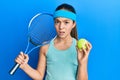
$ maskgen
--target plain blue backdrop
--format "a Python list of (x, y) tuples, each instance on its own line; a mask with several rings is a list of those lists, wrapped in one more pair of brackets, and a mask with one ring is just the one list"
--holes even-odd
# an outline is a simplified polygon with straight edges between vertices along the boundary
[[(30, 19), (36, 14), (40, 12), (46, 12), (53, 13), (56, 7), (62, 3), (67, 3), (72, 5), (75, 7), (77, 14), (77, 26), (79, 37), (80, 38), (85, 38), (91, 42), (93, 46), (92, 50), (89, 56), (88, 66), (88, 70), (89, 80), (120, 80), (120, 50), (120, 21), (120, 0), (0, 0), (0, 80), (31, 80), (31, 78), (25, 74), (22, 70), (18, 69), (16, 73), (12, 76), (8, 73), (14, 64), (14, 60), (17, 55), (18, 55), (20, 51), (24, 51), (27, 43), (27, 27)], [(38, 56), (38, 49), (28, 56), (30, 56), (29, 64), (34, 68), (36, 68), (37, 64)]]

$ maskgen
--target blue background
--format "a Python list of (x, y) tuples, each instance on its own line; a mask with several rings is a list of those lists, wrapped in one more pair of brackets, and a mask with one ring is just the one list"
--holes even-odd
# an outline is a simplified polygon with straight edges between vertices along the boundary
[[(26, 47), (27, 41), (27, 27), (30, 19), (36, 14), (40, 12), (48, 12), (53, 13), (56, 7), (60, 4), (65, 2), (70, 4), (74, 6), (76, 10), (78, 18), (77, 19), (77, 26), (78, 30), (79, 38), (83, 37), (87, 39), (92, 43), (93, 47), (91, 52), (89, 56), (88, 66), (88, 70), (89, 80), (120, 80), (120, 56), (120, 46), (120, 0), (0, 0), (0, 80), (31, 80), (31, 78), (26, 75), (22, 70), (18, 69), (16, 73), (12, 76), (8, 73), (14, 64), (14, 60), (17, 55), (18, 55), (20, 51), (24, 51)], [(37, 55), (38, 49), (28, 56), (30, 56), (29, 64), (34, 68), (37, 66), (38, 54)]]

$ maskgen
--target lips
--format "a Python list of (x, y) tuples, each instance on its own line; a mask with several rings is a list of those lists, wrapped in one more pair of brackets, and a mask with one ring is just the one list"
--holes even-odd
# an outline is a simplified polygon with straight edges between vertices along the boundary
[(60, 36), (61, 35), (64, 35), (66, 33), (63, 31), (59, 31)]
[(66, 33), (64, 31), (60, 31), (59, 33)]

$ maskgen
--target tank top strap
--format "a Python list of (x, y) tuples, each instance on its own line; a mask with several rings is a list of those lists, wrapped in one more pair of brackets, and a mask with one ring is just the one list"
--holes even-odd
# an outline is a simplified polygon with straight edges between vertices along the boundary
[(74, 37), (73, 40), (73, 45), (77, 46), (75, 45), (77, 45), (77, 41)]

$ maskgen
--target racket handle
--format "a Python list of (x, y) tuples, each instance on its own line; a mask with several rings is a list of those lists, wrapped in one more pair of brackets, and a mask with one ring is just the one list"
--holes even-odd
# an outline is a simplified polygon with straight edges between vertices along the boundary
[(10, 73), (9, 71), (10, 75), (13, 75), (19, 67), (21, 65), (17, 63), (16, 63), (10, 71)]

